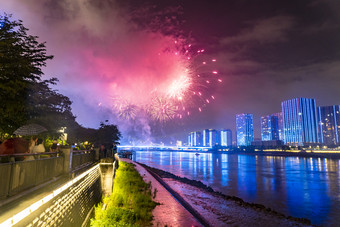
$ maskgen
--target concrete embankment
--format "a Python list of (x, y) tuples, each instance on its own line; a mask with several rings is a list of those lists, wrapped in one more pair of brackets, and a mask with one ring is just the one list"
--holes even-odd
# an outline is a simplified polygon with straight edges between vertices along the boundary
[[(211, 188), (203, 184), (202, 182), (179, 177), (167, 172), (138, 163), (136, 163), (137, 169), (146, 181), (150, 181), (157, 189), (168, 195), (160, 202), (163, 206), (156, 207), (154, 213), (154, 226), (190, 226), (202, 225), (207, 226), (295, 226), (311, 226), (310, 220), (291, 217), (288, 217), (262, 205), (244, 202), (241, 198), (225, 195), (215, 191)], [(198, 222), (197, 224), (189, 223), (185, 224), (179, 223), (164, 222), (163, 220), (170, 219), (176, 220), (177, 213), (172, 214), (172, 212), (178, 209), (179, 201), (182, 205), (179, 211), (183, 216), (183, 209), (188, 216), (195, 217)], [(162, 185), (155, 179), (160, 178), (167, 186), (167, 192), (164, 192), (164, 184)], [(169, 190), (176, 199), (177, 204), (174, 201), (169, 199)], [(163, 210), (160, 213), (157, 209)], [(176, 209), (173, 205), (176, 204)], [(189, 216), (187, 210), (189, 210)]]

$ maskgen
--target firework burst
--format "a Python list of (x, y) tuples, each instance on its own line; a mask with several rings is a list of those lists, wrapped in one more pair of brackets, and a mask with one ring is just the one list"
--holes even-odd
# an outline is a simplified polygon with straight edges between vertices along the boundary
[(171, 59), (176, 59), (172, 63), (174, 65), (168, 73), (164, 81), (160, 81), (140, 96), (145, 97), (141, 102), (141, 97), (133, 97), (128, 99), (118, 98), (114, 98), (114, 103), (113, 107), (121, 118), (129, 120), (135, 119), (139, 111), (147, 112), (152, 120), (160, 122), (165, 122), (177, 118), (182, 118), (190, 115), (194, 110), (201, 112), (209, 104), (216, 99), (213, 93), (215, 85), (222, 82), (218, 75), (218, 71), (213, 67), (217, 59), (205, 60), (202, 56), (205, 50), (201, 49), (192, 52), (192, 45), (185, 45), (181, 42), (175, 41), (171, 47), (167, 47), (163, 52), (159, 53), (160, 56), (165, 55), (171, 55)]
[(134, 120), (137, 115), (138, 109), (139, 109), (138, 106), (135, 105), (130, 103), (126, 100), (120, 97), (121, 98), (113, 98), (113, 109), (119, 117), (128, 120)]
[(166, 122), (170, 120), (190, 115), (195, 112), (201, 112), (210, 104), (215, 100), (214, 92), (216, 84), (222, 82), (219, 76), (218, 70), (215, 68), (217, 60), (214, 58), (209, 58), (205, 55), (206, 51), (191, 44), (193, 40), (185, 35), (180, 28), (182, 22), (179, 16), (181, 13), (181, 9), (175, 8), (170, 8), (164, 11), (153, 7), (143, 7), (142, 9), (138, 8), (134, 13), (132, 18), (138, 27), (142, 27), (143, 32), (141, 37), (146, 37), (142, 45), (134, 46), (131, 56), (116, 68), (122, 69), (121, 65), (130, 67), (123, 67), (123, 70), (118, 72), (124, 75), (119, 83), (113, 83), (111, 96), (116, 97), (123, 97), (123, 100), (115, 100), (114, 108), (120, 117), (127, 119), (135, 119), (140, 114), (149, 116), (151, 120), (158, 122)]
[(153, 99), (150, 106), (149, 105), (148, 111), (152, 118), (160, 122), (164, 122), (168, 121), (172, 119), (176, 116), (176, 105), (175, 107), (171, 101), (170, 103), (168, 98), (157, 97)]

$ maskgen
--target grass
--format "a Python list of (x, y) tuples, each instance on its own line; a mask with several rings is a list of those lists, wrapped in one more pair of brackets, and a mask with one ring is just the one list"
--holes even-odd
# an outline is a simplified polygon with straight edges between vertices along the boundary
[(123, 162), (119, 162), (119, 167), (117, 170), (113, 188), (113, 193), (108, 197), (104, 198), (103, 203), (99, 204), (95, 209), (95, 218), (91, 220), (91, 226), (99, 227), (100, 226), (151, 226), (152, 216), (152, 211), (157, 204), (157, 203), (152, 200), (151, 183), (145, 183), (143, 179), (135, 169), (133, 164)]

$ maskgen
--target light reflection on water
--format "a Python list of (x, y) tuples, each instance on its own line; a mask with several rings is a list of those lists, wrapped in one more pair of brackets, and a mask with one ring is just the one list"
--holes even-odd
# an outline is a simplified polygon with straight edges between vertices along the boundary
[(302, 217), (310, 219), (314, 225), (336, 226), (340, 221), (340, 159), (290, 157), (245, 155), (201, 153), (198, 155), (188, 152), (142, 151), (138, 151), (135, 158), (137, 162), (145, 163), (150, 166), (168, 171), (176, 175), (200, 181), (227, 195), (233, 195), (241, 198), (248, 202), (261, 203), (282, 213), (296, 217)]

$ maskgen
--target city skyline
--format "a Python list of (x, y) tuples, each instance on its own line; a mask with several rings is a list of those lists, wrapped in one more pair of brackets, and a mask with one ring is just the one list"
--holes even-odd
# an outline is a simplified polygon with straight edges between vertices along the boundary
[[(193, 139), (190, 140), (190, 135), (194, 133), (201, 133), (201, 137), (197, 137), (197, 140), (202, 140), (202, 146), (212, 146), (205, 141), (211, 141), (210, 135), (211, 131), (217, 131), (221, 133), (224, 131), (230, 131), (230, 135), (235, 134), (235, 139), (231, 141), (239, 146), (237, 139), (250, 132), (251, 141), (272, 141), (279, 140), (283, 141), (286, 145), (299, 146), (310, 144), (311, 145), (323, 144), (324, 145), (335, 145), (339, 144), (340, 126), (340, 105), (324, 106), (317, 106), (315, 100), (316, 99), (300, 98), (296, 98), (289, 100), (285, 100), (281, 102), (282, 112), (275, 113), (265, 116), (261, 116), (259, 120), (260, 122), (261, 138), (254, 137), (253, 118), (253, 114), (236, 114), (236, 126), (235, 130), (219, 128), (221, 129), (206, 129), (189, 133), (189, 137), (188, 141), (193, 141)], [(249, 131), (247, 128), (247, 116), (251, 121)], [(188, 146), (199, 146), (194, 143), (188, 142)], [(222, 145), (222, 133), (220, 136), (219, 145)], [(247, 146), (251, 144), (245, 142), (241, 139)], [(239, 135), (238, 130), (240, 130), (242, 135)]]

